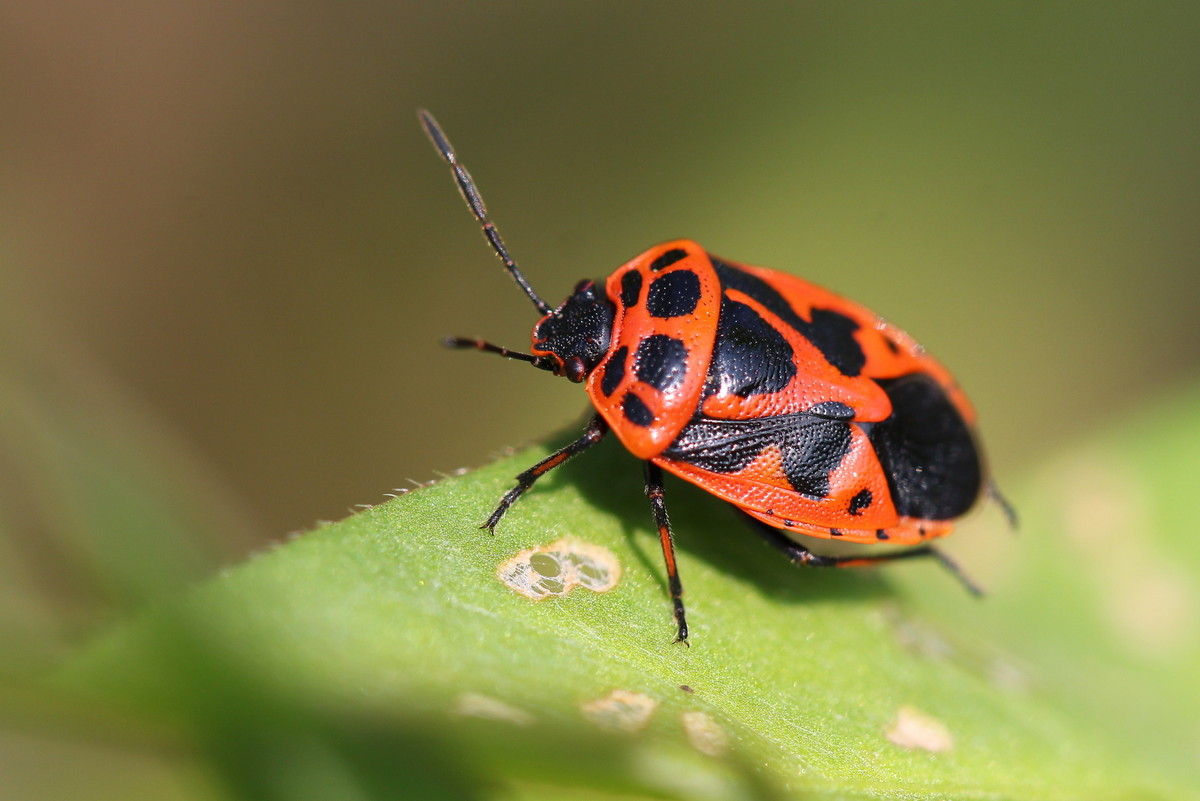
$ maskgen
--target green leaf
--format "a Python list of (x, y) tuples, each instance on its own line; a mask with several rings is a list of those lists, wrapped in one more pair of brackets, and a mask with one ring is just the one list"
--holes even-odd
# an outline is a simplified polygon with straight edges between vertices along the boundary
[[(635, 461), (611, 440), (550, 475), (513, 508), (492, 537), (477, 528), (517, 473), (549, 451), (521, 451), (481, 470), (440, 481), (288, 542), (101, 639), (59, 677), (79, 698), (136, 712), (188, 745), (228, 798), (442, 798), (1180, 799), (1195, 796), (1197, 646), (1194, 639), (1175, 649), (1163, 633), (1143, 632), (1151, 652), (1114, 644), (1101, 578), (1116, 580), (1118, 561), (1088, 563), (1062, 526), (1063, 503), (1085, 517), (1114, 493), (1107, 483), (1078, 477), (1082, 500), (1061, 484), (1072, 468), (1052, 467), (1021, 504), (1027, 525), (1017, 539), (1004, 532), (995, 511), (964, 527), (961, 538), (993, 550), (959, 551), (962, 561), (992, 583), (993, 597), (975, 602), (934, 564), (900, 564), (874, 572), (798, 570), (759, 540), (726, 506), (693, 487), (671, 482), (668, 493), (692, 629), (693, 647), (675, 645), (659, 550)], [(1194, 403), (1173, 408), (1170, 435), (1113, 437), (1111, 454), (1136, 481), (1153, 511), (1159, 467), (1172, 477), (1169, 492), (1188, 492), (1199, 469), (1200, 425)], [(497, 575), (521, 551), (558, 543), (532, 560), (549, 575), (575, 558), (593, 587), (538, 601), (519, 595)], [(1151, 582), (1165, 564), (1186, 595), (1196, 590), (1196, 545), (1177, 527), (1155, 539), (1155, 549), (1182, 543), (1191, 556), (1175, 563), (1141, 540), (1140, 575)], [(1119, 517), (1130, 534), (1183, 519), (1149, 514)], [(1090, 452), (1063, 462), (1085, 470), (1099, 463)], [(620, 578), (606, 591), (603, 572), (616, 567)]]

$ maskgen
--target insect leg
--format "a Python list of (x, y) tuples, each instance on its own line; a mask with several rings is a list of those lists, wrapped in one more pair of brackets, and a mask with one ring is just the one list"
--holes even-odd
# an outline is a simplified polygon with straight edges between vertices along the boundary
[(985, 490), (989, 498), (997, 503), (1005, 517), (1011, 530), (1015, 531), (1018, 526), (1018, 515), (1015, 508), (999, 490), (994, 481), (988, 481)]
[(675, 556), (674, 543), (664, 499), (663, 478), (661, 469), (653, 462), (645, 461), (645, 492), (651, 504), (667, 569), (668, 584), (677, 630), (676, 642), (688, 643), (688, 629), (682, 595), (682, 587), (679, 577)]
[(812, 567), (826, 567), (849, 568), (868, 567), (888, 562), (922, 557), (936, 559), (972, 595), (979, 597), (984, 595), (984, 591), (967, 576), (957, 563), (937, 548), (927, 545), (878, 555), (852, 556), (827, 556), (813, 553), (775, 528), (747, 515), (743, 515), (768, 542), (783, 552), (794, 564)]
[(583, 436), (542, 460), (516, 477), (517, 485), (505, 494), (494, 512), (480, 527), (492, 533), (510, 506), (544, 474), (561, 465), (579, 453), (600, 441), (608, 431), (608, 427), (601, 416), (597, 414), (591, 420)]

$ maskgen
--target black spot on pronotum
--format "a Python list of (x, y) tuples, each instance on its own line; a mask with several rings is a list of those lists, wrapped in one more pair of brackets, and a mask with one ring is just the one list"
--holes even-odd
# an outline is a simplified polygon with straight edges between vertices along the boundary
[(687, 349), (683, 342), (667, 335), (657, 334), (645, 338), (639, 345), (634, 358), (635, 371), (638, 379), (656, 389), (664, 392), (682, 383), (687, 371)]
[(621, 281), (621, 304), (626, 308), (630, 308), (637, 305), (639, 299), (642, 285), (642, 277), (640, 272), (635, 269), (631, 269), (622, 276)]
[(695, 311), (701, 296), (700, 278), (691, 270), (681, 269), (656, 278), (650, 285), (647, 297), (647, 309), (652, 316), (659, 318), (670, 318), (688, 315)]
[(642, 427), (648, 427), (654, 420), (653, 414), (640, 397), (629, 391), (625, 396), (622, 405), (622, 410), (625, 417), (629, 422)]
[(665, 252), (655, 259), (650, 265), (651, 272), (657, 272), (687, 257), (687, 251), (679, 248), (675, 248)]
[(873, 495), (869, 489), (864, 488), (852, 497), (849, 503), (848, 509), (848, 513), (853, 516), (859, 516), (869, 507), (873, 501)]
[(624, 378), (626, 370), (626, 363), (629, 353), (628, 346), (621, 346), (611, 357), (606, 364), (600, 382), (601, 391), (607, 397), (613, 394)]
[(876, 530), (875, 535), (878, 540), (886, 540), (890, 539), (888, 533), (883, 529)]

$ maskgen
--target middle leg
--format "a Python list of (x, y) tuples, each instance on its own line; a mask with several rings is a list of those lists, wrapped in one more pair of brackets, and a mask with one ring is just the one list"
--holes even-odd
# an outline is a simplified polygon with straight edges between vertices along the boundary
[(678, 574), (672, 533), (664, 501), (663, 476), (661, 469), (651, 461), (645, 461), (645, 492), (651, 503), (662, 550), (667, 569), (668, 587), (673, 607), (674, 618), (677, 626), (676, 642), (681, 642), (687, 645), (689, 635), (684, 605), (682, 599), (682, 586)]

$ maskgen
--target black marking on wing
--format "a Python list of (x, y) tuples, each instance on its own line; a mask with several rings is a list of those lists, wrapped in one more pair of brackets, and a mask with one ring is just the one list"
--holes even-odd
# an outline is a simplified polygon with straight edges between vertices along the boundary
[(873, 495), (869, 489), (864, 488), (854, 495), (850, 500), (847, 511), (850, 516), (858, 516), (871, 506), (873, 499)]
[(734, 473), (747, 467), (769, 446), (778, 445), (781, 451), (784, 472), (790, 485), (798, 492), (814, 498), (825, 498), (830, 492), (830, 475), (841, 463), (850, 451), (852, 443), (851, 423), (806, 413), (795, 413), (749, 420), (727, 420), (699, 417), (692, 420), (662, 455), (717, 473)]
[(853, 408), (844, 403), (837, 401), (825, 401), (815, 405), (806, 411), (807, 413), (835, 420), (850, 420), (854, 418), (855, 412)]
[(878, 455), (887, 478), (896, 509), (901, 515), (928, 520), (946, 520), (959, 517), (971, 508), (979, 496), (982, 485), (982, 465), (970, 428), (941, 386), (928, 374), (919, 372), (878, 382), (892, 401), (893, 415), (872, 427), (868, 436)]
[(748, 295), (794, 328), (817, 347), (828, 362), (846, 376), (859, 376), (866, 363), (866, 354), (852, 334), (861, 327), (852, 319), (832, 309), (813, 308), (811, 322), (801, 318), (782, 295), (762, 279), (709, 255), (724, 289), (733, 289)]
[(750, 306), (734, 301), (723, 295), (718, 323), (718, 328), (704, 393), (705, 397), (715, 394), (733, 394), (741, 397), (778, 392), (788, 385), (798, 370), (793, 360), (794, 350), (779, 332), (769, 324)]

